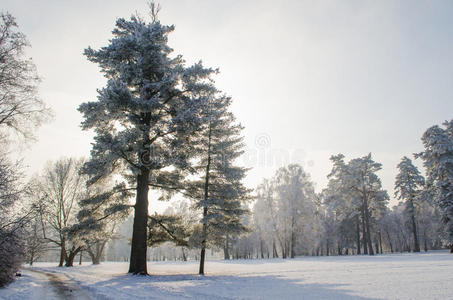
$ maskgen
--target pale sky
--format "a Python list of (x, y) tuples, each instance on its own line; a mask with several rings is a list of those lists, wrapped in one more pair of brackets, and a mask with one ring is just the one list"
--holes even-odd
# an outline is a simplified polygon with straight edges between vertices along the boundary
[[(221, 74), (216, 78), (217, 86), (234, 99), (233, 111), (243, 125), (247, 152), (239, 161), (252, 168), (246, 180), (248, 187), (255, 187), (265, 177), (270, 177), (277, 168), (290, 162), (301, 163), (311, 175), (319, 192), (326, 184), (330, 168), (329, 155), (343, 153), (348, 160), (372, 152), (375, 160), (384, 165), (380, 174), (384, 186), (392, 197), (396, 165), (402, 157), (423, 150), (420, 138), (425, 129), (453, 117), (453, 1), (272, 1), (162, 0), (160, 18), (163, 24), (174, 24), (177, 28), (168, 41), (177, 54), (182, 54), (189, 64), (202, 59), (205, 65), (220, 68)], [(32, 57), (43, 79), (39, 94), (56, 112), (55, 120), (38, 131), (39, 141), (22, 153), (31, 173), (40, 171), (46, 162), (64, 156), (89, 156), (91, 135), (80, 130), (81, 115), (75, 110), (82, 102), (96, 99), (96, 88), (103, 88), (105, 81), (96, 65), (87, 61), (81, 52), (88, 46), (95, 48), (106, 46), (117, 17), (128, 17), (136, 11), (146, 17), (148, 10), (146, 0), (122, 1), (46, 1), (2, 0), (1, 9), (14, 15), (32, 45), (27, 54)]]

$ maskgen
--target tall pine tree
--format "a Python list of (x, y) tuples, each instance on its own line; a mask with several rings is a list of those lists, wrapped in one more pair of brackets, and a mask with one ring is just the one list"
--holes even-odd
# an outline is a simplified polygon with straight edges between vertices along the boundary
[(416, 210), (415, 203), (419, 196), (423, 188), (425, 182), (424, 177), (420, 175), (420, 173), (417, 168), (413, 165), (411, 160), (407, 157), (403, 157), (401, 161), (398, 165), (399, 172), (396, 177), (395, 184), (395, 196), (399, 199), (405, 201), (406, 211), (410, 218), (411, 222), (412, 232), (414, 240), (414, 252), (420, 252), (420, 246), (417, 231), (416, 214)]
[(201, 252), (199, 274), (204, 274), (205, 251), (209, 241), (218, 245), (227, 243), (228, 236), (237, 235), (245, 231), (246, 227), (242, 223), (241, 218), (248, 210), (245, 205), (250, 191), (241, 183), (246, 174), (247, 169), (235, 165), (235, 161), (243, 152), (243, 139), (241, 135), (242, 125), (235, 123), (234, 115), (228, 110), (232, 100), (226, 96), (216, 97), (212, 94), (203, 114), (205, 122), (202, 127), (194, 146), (198, 154), (197, 161), (194, 167), (198, 175), (197, 179), (191, 181), (188, 192), (194, 200), (194, 208), (202, 210)]
[(147, 274), (146, 260), (148, 211), (148, 192), (150, 187), (162, 189), (175, 188), (181, 180), (183, 171), (189, 167), (189, 161), (192, 151), (187, 146), (191, 135), (200, 124), (200, 112), (206, 100), (205, 96), (215, 90), (209, 77), (215, 70), (205, 68), (199, 63), (187, 68), (181, 56), (171, 56), (172, 50), (167, 44), (167, 35), (174, 30), (174, 26), (164, 26), (156, 19), (156, 11), (152, 11), (153, 20), (148, 24), (136, 15), (127, 20), (119, 18), (108, 45), (97, 50), (91, 48), (85, 49), (85, 54), (90, 61), (98, 64), (108, 81), (106, 87), (99, 90), (97, 101), (83, 103), (79, 108), (85, 119), (82, 124), (84, 130), (94, 129), (95, 135), (90, 161), (85, 165), (84, 171), (91, 176), (90, 184), (113, 174), (120, 174), (127, 182), (127, 188), (135, 191), (134, 219), (129, 272), (135, 274)]
[(437, 126), (433, 126), (426, 130), (422, 137), (422, 141), (425, 149), (422, 153), (415, 155), (422, 158), (427, 172), (427, 181), (435, 186), (435, 199), (441, 210), (442, 214), (442, 219), (445, 225), (446, 238), (451, 247), (451, 253), (453, 253), (453, 119), (443, 123), (445, 128)]

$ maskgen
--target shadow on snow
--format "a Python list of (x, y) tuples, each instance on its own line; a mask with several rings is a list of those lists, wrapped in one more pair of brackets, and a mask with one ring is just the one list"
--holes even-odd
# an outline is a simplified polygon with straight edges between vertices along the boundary
[(106, 281), (83, 286), (101, 296), (108, 297), (114, 293), (116, 299), (223, 299), (346, 299), (378, 299), (354, 295), (351, 291), (347, 289), (347, 285), (306, 283), (299, 279), (292, 279), (274, 275), (252, 276), (227, 276), (223, 275), (205, 276), (179, 274), (181, 275), (156, 275), (146, 276), (122, 275)]

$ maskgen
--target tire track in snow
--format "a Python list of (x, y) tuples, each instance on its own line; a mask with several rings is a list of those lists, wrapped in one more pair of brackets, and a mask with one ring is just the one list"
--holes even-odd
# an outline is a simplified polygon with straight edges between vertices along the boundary
[(80, 287), (63, 274), (56, 274), (39, 270), (30, 269), (29, 267), (24, 269), (28, 271), (42, 276), (38, 277), (43, 277), (42, 275), (46, 276), (50, 284), (53, 288), (58, 296), (62, 299), (93, 300), (87, 293), (87, 292)]

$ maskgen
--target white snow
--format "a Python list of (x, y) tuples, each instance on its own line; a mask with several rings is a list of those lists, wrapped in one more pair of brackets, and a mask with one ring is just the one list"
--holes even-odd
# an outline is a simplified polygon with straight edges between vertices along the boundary
[[(453, 255), (445, 251), (433, 251), (427, 253), (366, 256), (303, 257), (295, 259), (238, 260), (232, 261), (207, 261), (206, 266), (207, 276), (196, 275), (198, 268), (197, 262), (150, 262), (148, 266), (150, 277), (127, 275), (128, 263), (107, 262), (97, 266), (89, 265), (77, 266), (73, 268), (58, 268), (49, 263), (38, 263), (35, 268), (52, 272), (63, 272), (81, 286), (89, 291), (94, 299), (272, 299), (453, 299)], [(25, 290), (24, 280), (20, 279), (8, 289)], [(0, 290), (0, 299), (10, 299), (4, 296), (5, 290)], [(13, 299), (28, 299), (19, 295)]]
[(22, 270), (22, 277), (16, 277), (16, 280), (6, 288), (0, 289), (0, 299), (5, 300), (17, 300), (22, 299), (33, 300), (48, 299), (50, 300), (59, 298), (53, 289), (46, 276), (33, 272)]

